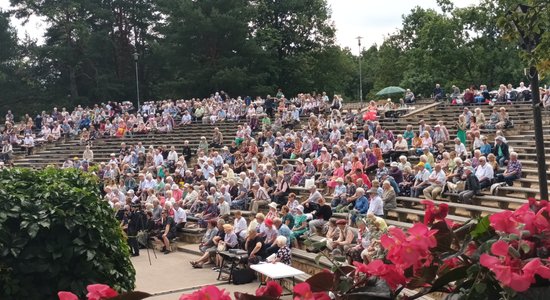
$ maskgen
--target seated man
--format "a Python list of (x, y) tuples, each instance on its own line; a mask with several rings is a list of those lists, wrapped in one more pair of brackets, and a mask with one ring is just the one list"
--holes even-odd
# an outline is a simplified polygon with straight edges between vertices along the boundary
[(521, 162), (518, 159), (518, 154), (515, 152), (511, 152), (510, 155), (509, 159), (508, 164), (504, 173), (498, 174), (497, 173), (496, 181), (499, 182), (506, 182), (507, 186), (512, 186), (514, 180), (521, 178), (522, 166)]
[(327, 247), (332, 251), (332, 256), (341, 256), (346, 253), (350, 249), (351, 245), (355, 238), (355, 234), (351, 228), (347, 223), (347, 221), (343, 219), (338, 219), (336, 223), (340, 233), (337, 240), (330, 243), (327, 243)]
[(411, 197), (418, 197), (423, 191), (423, 190), (429, 186), (429, 182), (428, 179), (430, 175), (429, 171), (424, 168), (424, 164), (425, 163), (421, 162), (417, 164), (417, 173), (415, 177), (415, 180), (412, 187), (411, 188)]
[(313, 212), (312, 211), (313, 219), (308, 223), (309, 227), (309, 234), (310, 236), (316, 233), (317, 228), (319, 227), (323, 227), (328, 221), (332, 216), (332, 210), (330, 206), (325, 203), (325, 199), (321, 197), (319, 200), (318, 205), (318, 209)]
[(224, 197), (220, 195), (219, 195), (217, 199), (218, 201), (217, 207), (218, 207), (219, 214), (219, 218), (227, 219), (229, 217), (230, 213), (230, 207), (229, 203), (226, 202)]
[(444, 186), (446, 185), (446, 175), (442, 169), (441, 165), (439, 163), (435, 165), (435, 168), (428, 178), (430, 185), (423, 190), (423, 193), (426, 198), (432, 200), (437, 198), (442, 191)]
[(181, 202), (175, 202), (174, 207), (175, 212), (174, 216), (174, 220), (176, 224), (177, 231), (182, 231), (185, 226), (187, 219), (185, 210), (181, 207)]
[(473, 167), (465, 167), (464, 170), (464, 180), (465, 184), (464, 186), (464, 190), (460, 192), (458, 196), (459, 202), (467, 204), (471, 204), (472, 203), (471, 199), (476, 195), (479, 194), (480, 188), (478, 178), (475, 176)]
[(304, 209), (304, 213), (309, 213), (315, 211), (320, 205), (319, 201), (323, 198), (321, 194), (317, 189), (315, 185), (314, 185), (309, 188), (310, 193), (307, 199), (302, 202), (301, 205), (303, 205)]
[(483, 189), (491, 186), (494, 176), (494, 171), (491, 165), (487, 163), (486, 158), (484, 157), (480, 157), (478, 166), (475, 170), (475, 175), (478, 179), (479, 181), (480, 189)]
[(508, 161), (510, 156), (508, 144), (504, 143), (504, 138), (501, 136), (497, 136), (495, 139), (495, 145), (492, 151), (492, 152), (496, 157), (497, 161), (501, 167), (505, 165)]
[(207, 222), (210, 220), (216, 220), (218, 217), (219, 213), (218, 206), (214, 203), (214, 199), (213, 196), (207, 196), (206, 201), (206, 206), (202, 212), (195, 215), (198, 219), (199, 218), (198, 222), (200, 226), (204, 228), (207, 226)]

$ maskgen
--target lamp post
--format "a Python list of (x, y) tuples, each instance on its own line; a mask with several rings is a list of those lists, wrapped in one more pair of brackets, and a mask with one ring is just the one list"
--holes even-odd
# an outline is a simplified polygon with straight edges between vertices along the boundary
[(362, 37), (360, 36), (356, 37), (357, 41), (358, 39), (359, 56), (358, 54), (359, 64), (359, 93), (360, 103), (360, 107), (363, 108), (363, 100), (362, 81), (362, 60), (361, 41)]
[(133, 56), (135, 64), (135, 73), (136, 85), (136, 89), (137, 103), (138, 107), (137, 108), (139, 112), (140, 106), (140, 99), (139, 84), (139, 80), (138, 65), (139, 55), (136, 50), (136, 52), (133, 53)]
[[(538, 71), (533, 61), (530, 61), (527, 75), (530, 82), (532, 101), (533, 118), (536, 144), (536, 154), (538, 174), (539, 184), (539, 191), (541, 200), (549, 200), (548, 195), (547, 174), (545, 157), (544, 140), (542, 120), (540, 95), (539, 90), (539, 76)], [(534, 28), (522, 28), (517, 20), (512, 16), (510, 19), (513, 26), (519, 34), (521, 48), (531, 56), (533, 52), (541, 40), (541, 35), (532, 30)], [(518, 5), (516, 9), (517, 15), (526, 16), (532, 8), (526, 5)], [(513, 16), (512, 12), (508, 15)]]

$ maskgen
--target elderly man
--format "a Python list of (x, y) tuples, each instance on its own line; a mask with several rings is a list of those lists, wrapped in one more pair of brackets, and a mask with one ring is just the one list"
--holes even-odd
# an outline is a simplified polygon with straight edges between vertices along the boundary
[(479, 194), (480, 188), (478, 178), (474, 174), (474, 169), (471, 167), (465, 167), (464, 170), (464, 174), (463, 179), (464, 177), (465, 186), (464, 190), (460, 192), (458, 196), (459, 202), (467, 204), (471, 204), (472, 203), (471, 199), (476, 195)]
[(271, 202), (270, 196), (268, 194), (266, 190), (263, 186), (261, 186), (259, 182), (254, 182), (252, 185), (252, 189), (251, 189), (254, 195), (254, 197), (250, 203), (250, 207), (249, 208), (251, 212), (257, 213), (261, 205), (265, 205)]
[(510, 155), (509, 159), (508, 164), (504, 173), (498, 174), (497, 173), (496, 180), (498, 182), (505, 182), (508, 186), (512, 186), (514, 180), (521, 178), (522, 166), (521, 162), (518, 159), (518, 154), (515, 152), (511, 152)]
[(492, 151), (492, 152), (496, 157), (497, 162), (498, 162), (501, 167), (505, 165), (508, 161), (510, 156), (508, 144), (504, 143), (504, 138), (501, 136), (497, 136), (495, 139), (495, 145)]
[(416, 167), (417, 167), (417, 174), (415, 175), (415, 179), (412, 187), (411, 188), (411, 196), (414, 197), (418, 197), (423, 191), (423, 190), (429, 186), (429, 182), (428, 179), (430, 175), (429, 171), (425, 169), (425, 165), (423, 162), (419, 162)]
[(457, 155), (457, 157), (465, 158), (467, 155), (467, 151), (465, 146), (461, 141), (459, 138), (455, 138), (455, 142), (454, 149)]
[(442, 168), (440, 164), (436, 164), (434, 171), (430, 175), (428, 179), (430, 185), (422, 191), (427, 200), (428, 199), (432, 200), (437, 198), (442, 191), (446, 183), (446, 175)]
[(475, 170), (475, 175), (478, 179), (479, 181), (480, 189), (483, 189), (488, 187), (491, 186), (494, 176), (494, 171), (491, 165), (488, 164), (485, 157), (480, 157), (478, 166)]
[(316, 210), (320, 205), (319, 200), (323, 198), (321, 194), (317, 189), (315, 185), (314, 185), (309, 188), (310, 193), (307, 199), (300, 204), (304, 206), (304, 213), (309, 213)]

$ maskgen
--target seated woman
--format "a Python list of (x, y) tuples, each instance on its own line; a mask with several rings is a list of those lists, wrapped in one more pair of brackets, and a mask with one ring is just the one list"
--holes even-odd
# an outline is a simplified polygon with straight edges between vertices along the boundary
[[(217, 250), (221, 252), (221, 249), (227, 250), (236, 248), (238, 245), (238, 240), (237, 236), (234, 231), (234, 227), (232, 225), (228, 224), (224, 224), (223, 226), (223, 230), (225, 234), (224, 239), (219, 241), (218, 243)], [(218, 254), (216, 257), (216, 267), (221, 269), (222, 265), (222, 257)]]
[(161, 216), (161, 220), (162, 228), (157, 238), (163, 242), (163, 247), (161, 251), (165, 254), (170, 253), (170, 241), (176, 237), (176, 226), (175, 222), (173, 218), (169, 216), (167, 211), (163, 209)]
[(298, 243), (297, 238), (301, 236), (307, 231), (308, 227), (307, 217), (303, 212), (304, 208), (300, 205), (299, 204), (296, 208), (296, 213), (294, 217), (294, 226), (290, 229), (292, 230), (291, 241), (295, 247), (298, 247)]
[(248, 231), (248, 235), (245, 241), (244, 245), (246, 250), (248, 254), (248, 260), (250, 264), (256, 264), (265, 258), (265, 255), (263, 242), (263, 238), (259, 236), (255, 228)]
[(196, 261), (190, 261), (190, 264), (195, 268), (202, 268), (203, 264), (208, 262), (211, 257), (216, 253), (217, 249), (217, 244), (222, 238), (219, 234), (220, 232), (223, 233), (223, 226), (225, 223), (223, 219), (220, 219), (220, 221), (210, 220), (207, 226), (207, 230), (204, 235), (199, 246), (199, 250), (204, 255)]
[(289, 247), (288, 248), (287, 238), (284, 236), (278, 236), (275, 241), (275, 242), (279, 249), (278, 250), (275, 259), (271, 262), (275, 263), (280, 262), (287, 265), (291, 265), (291, 251)]
[[(312, 242), (311, 247), (306, 248), (306, 252), (314, 252), (316, 253), (324, 250), (328, 248), (332, 249), (332, 244), (337, 241), (340, 235), (340, 230), (336, 223), (338, 219), (330, 218), (327, 224), (327, 231), (323, 240), (318, 242)], [(326, 245), (330, 244), (330, 246)]]
[(290, 184), (291, 186), (295, 186), (299, 184), (303, 177), (305, 172), (305, 166), (304, 166), (302, 158), (298, 158), (296, 161), (296, 165), (292, 176)]

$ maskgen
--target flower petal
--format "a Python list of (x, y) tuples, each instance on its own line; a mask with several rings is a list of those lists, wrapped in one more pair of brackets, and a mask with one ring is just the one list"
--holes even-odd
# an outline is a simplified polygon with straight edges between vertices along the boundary
[(500, 240), (492, 244), (491, 248), (491, 252), (495, 255), (507, 257), (509, 256), (508, 252), (509, 244), (502, 240)]
[(66, 291), (59, 291), (58, 294), (59, 300), (78, 300), (78, 298), (74, 293)]

